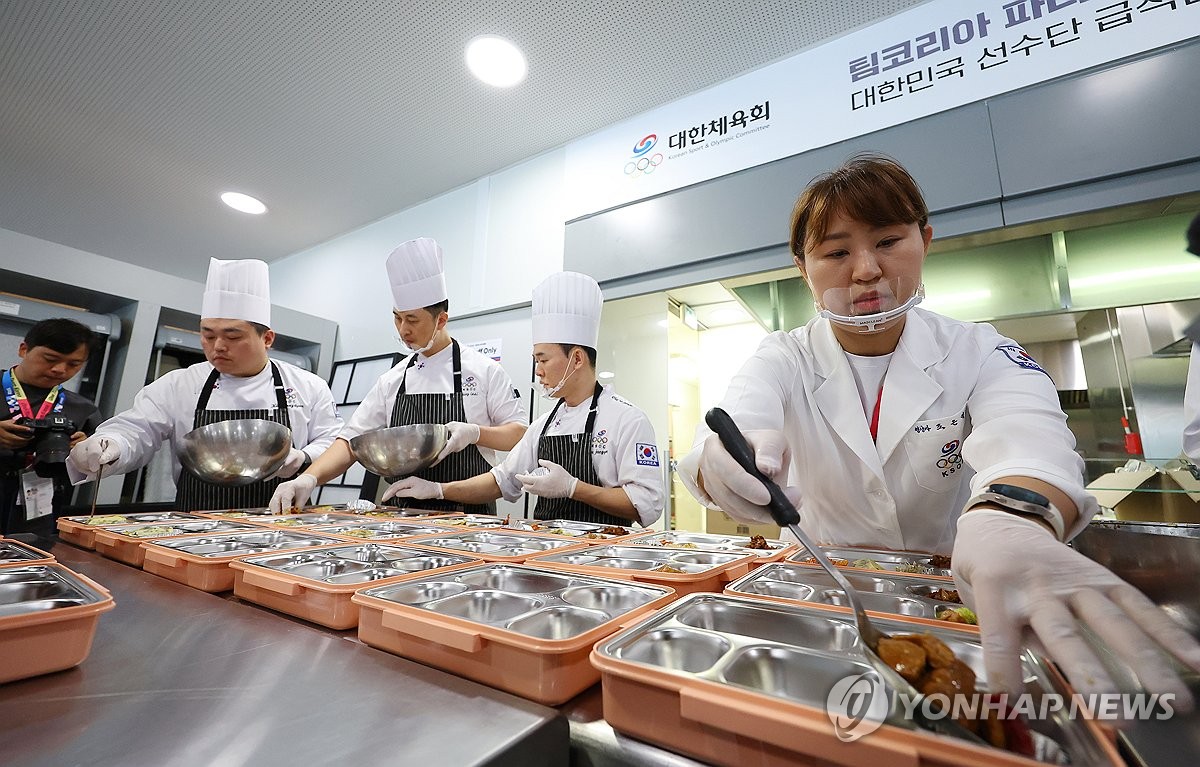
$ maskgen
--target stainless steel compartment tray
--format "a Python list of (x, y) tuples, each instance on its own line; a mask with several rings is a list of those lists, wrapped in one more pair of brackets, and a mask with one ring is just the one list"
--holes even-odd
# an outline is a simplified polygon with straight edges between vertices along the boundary
[(472, 553), (511, 556), (532, 555), (568, 546), (579, 546), (578, 542), (569, 538), (557, 538), (529, 535), (517, 531), (497, 530), (451, 532), (442, 535), (413, 539), (409, 542)]
[(557, 563), (632, 570), (652, 571), (663, 566), (669, 566), (688, 574), (704, 573), (744, 558), (746, 553), (680, 549), (650, 546), (628, 545), (607, 545), (539, 557), (537, 563)]
[[(935, 599), (930, 595), (941, 589), (955, 590), (943, 580), (896, 573), (864, 573), (850, 572), (845, 575), (859, 595), (865, 609), (913, 617), (937, 619), (941, 612), (962, 605), (955, 602)], [(781, 562), (764, 565), (725, 587), (728, 593), (770, 596), (835, 605), (848, 606), (844, 593), (829, 575), (823, 571), (790, 563)]]
[(209, 533), (218, 533), (238, 531), (263, 530), (261, 526), (247, 524), (229, 520), (197, 519), (198, 520), (155, 524), (140, 524), (111, 526), (104, 528), (110, 532), (136, 539), (141, 538), (154, 538)]
[(450, 532), (445, 528), (395, 521), (380, 521), (372, 518), (371, 520), (351, 520), (340, 522), (335, 525), (319, 525), (306, 528), (313, 532), (344, 535), (368, 539), (382, 539), (428, 535)]
[(0, 565), (12, 565), (17, 563), (44, 560), (51, 556), (43, 552), (37, 552), (25, 545), (17, 541), (0, 540)]
[(0, 618), (51, 610), (59, 608), (98, 603), (107, 598), (67, 570), (43, 565), (31, 565), (6, 568), (0, 571)]
[[(768, 602), (730, 595), (692, 594), (662, 609), (648, 619), (598, 644), (595, 651), (600, 655), (657, 668), (668, 673), (746, 689), (778, 699), (824, 710), (833, 684), (849, 676), (864, 675), (875, 685), (884, 685), (866, 659), (852, 617), (815, 607)], [(1082, 765), (1106, 763), (1101, 749), (1084, 726), (1058, 712), (1049, 719), (1028, 721), (1041, 750), (1039, 758), (1050, 763)], [(980, 640), (951, 628), (915, 626), (896, 619), (876, 618), (872, 621), (882, 630), (891, 634), (930, 633), (945, 642), (975, 673), (979, 691), (987, 690)], [(1037, 702), (1044, 693), (1064, 694), (1041, 659), (1027, 650), (1021, 656), (1026, 690)], [(903, 719), (903, 710), (888, 691), (893, 706), (887, 722), (911, 730), (915, 725)]]
[[(561, 535), (568, 537), (591, 539), (607, 539), (619, 537), (615, 534), (601, 533), (600, 531), (613, 526), (569, 520), (544, 520), (521, 519), (508, 521), (503, 527), (519, 530)], [(625, 532), (619, 535), (629, 535), (632, 528), (624, 527)]]
[(302, 531), (271, 530), (256, 526), (252, 531), (234, 533), (223, 535), (155, 541), (153, 545), (163, 547), (197, 556), (214, 558), (247, 555), (272, 550), (302, 548), (345, 543), (339, 540)]
[(664, 588), (501, 563), (491, 563), (447, 573), (364, 590), (362, 594), (433, 613), (504, 629), (540, 639), (559, 640), (579, 635), (668, 594)]
[[(827, 557), (847, 560), (847, 566), (852, 566), (856, 560), (869, 559), (876, 563), (881, 571), (896, 572), (919, 575), (932, 575), (952, 578), (952, 569), (934, 567), (930, 564), (933, 555), (919, 552), (890, 551), (851, 547), (822, 547)], [(804, 562), (812, 556), (802, 547), (798, 552), (788, 557), (788, 561), (806, 564), (815, 564)]]
[(689, 549), (711, 551), (735, 551), (742, 555), (749, 554), (765, 557), (776, 555), (783, 549), (796, 544), (776, 539), (765, 539), (769, 549), (749, 548), (750, 537), (677, 531), (667, 531), (640, 536), (629, 541), (630, 544), (659, 546), (671, 548)]
[(349, 525), (368, 524), (370, 520), (360, 520), (347, 513), (322, 513), (308, 513), (289, 515), (282, 515), (270, 520), (260, 520), (274, 526), (304, 528), (320, 525), (330, 525), (334, 524)]
[(510, 518), (491, 515), (466, 514), (454, 516), (436, 520), (437, 525), (452, 527), (475, 527), (498, 528), (503, 527), (510, 522)]
[[(165, 512), (141, 512), (114, 514), (81, 515), (65, 517), (66, 520), (84, 525), (109, 527), (117, 525), (159, 523), (172, 523), (181, 521), (202, 519), (199, 515), (183, 512), (167, 511)], [(118, 517), (123, 521), (113, 521)]]
[(477, 561), (474, 557), (454, 555), (399, 546), (374, 544), (344, 545), (292, 554), (278, 554), (244, 559), (247, 564), (287, 573), (315, 581), (336, 585), (364, 583), (430, 569)]

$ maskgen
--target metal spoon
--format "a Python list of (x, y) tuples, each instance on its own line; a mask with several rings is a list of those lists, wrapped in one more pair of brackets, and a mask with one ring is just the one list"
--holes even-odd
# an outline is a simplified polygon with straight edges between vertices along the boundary
[[(98, 466), (96, 477), (96, 485), (94, 489), (93, 498), (89, 516), (85, 523), (90, 525), (93, 517), (95, 516), (96, 509), (104, 464)], [(107, 438), (101, 438), (100, 443), (101, 451), (107, 450), (109, 444)]]
[(722, 408), (712, 408), (705, 416), (706, 423), (718, 436), (726, 450), (746, 472), (760, 480), (770, 493), (769, 512), (776, 523), (789, 529), (844, 592), (853, 611), (857, 628), (862, 640), (867, 659), (897, 695), (916, 705), (909, 706), (917, 725), (925, 729), (956, 737), (986, 746), (986, 742), (948, 716), (935, 719), (924, 715), (924, 696), (912, 684), (877, 655), (879, 640), (890, 637), (871, 623), (854, 589), (841, 571), (831, 563), (824, 553), (799, 526), (799, 514), (776, 483), (757, 469), (753, 452), (731, 417)]

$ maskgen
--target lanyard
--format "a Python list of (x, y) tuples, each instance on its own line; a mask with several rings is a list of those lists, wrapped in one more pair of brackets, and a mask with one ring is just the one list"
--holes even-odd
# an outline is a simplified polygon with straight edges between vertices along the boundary
[[(31, 420), (35, 418), (29, 402), (18, 379), (10, 370), (6, 370), (1, 378), (6, 402), (12, 415), (15, 419), (19, 415)], [(65, 392), (60, 385), (56, 385), (49, 391), (36, 416), (37, 420), (43, 418), (52, 412), (56, 413), (61, 412), (65, 403)]]
[(873, 442), (877, 442), (877, 437), (879, 417), (882, 398), (883, 388), (881, 384), (869, 425), (870, 432)]

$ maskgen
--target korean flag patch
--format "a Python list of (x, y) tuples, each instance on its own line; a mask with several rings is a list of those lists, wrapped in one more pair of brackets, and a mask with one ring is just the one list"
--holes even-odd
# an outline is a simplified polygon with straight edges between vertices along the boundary
[(647, 443), (636, 443), (635, 447), (636, 461), (638, 465), (653, 466), (658, 467), (659, 463), (656, 445)]
[(1049, 376), (1049, 375), (1024, 349), (1017, 345), (1002, 345), (997, 347), (999, 351), (1003, 352), (1011, 361), (1021, 367), (1037, 371)]

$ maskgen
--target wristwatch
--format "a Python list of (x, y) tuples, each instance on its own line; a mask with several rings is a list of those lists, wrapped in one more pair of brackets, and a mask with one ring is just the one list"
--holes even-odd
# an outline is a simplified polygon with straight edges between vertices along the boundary
[(997, 483), (988, 486), (985, 491), (971, 498), (966, 505), (967, 510), (981, 503), (990, 503), (1001, 507), (1005, 510), (1019, 515), (1036, 517), (1048, 523), (1060, 541), (1065, 541), (1065, 523), (1063, 515), (1044, 495), (1017, 485)]

